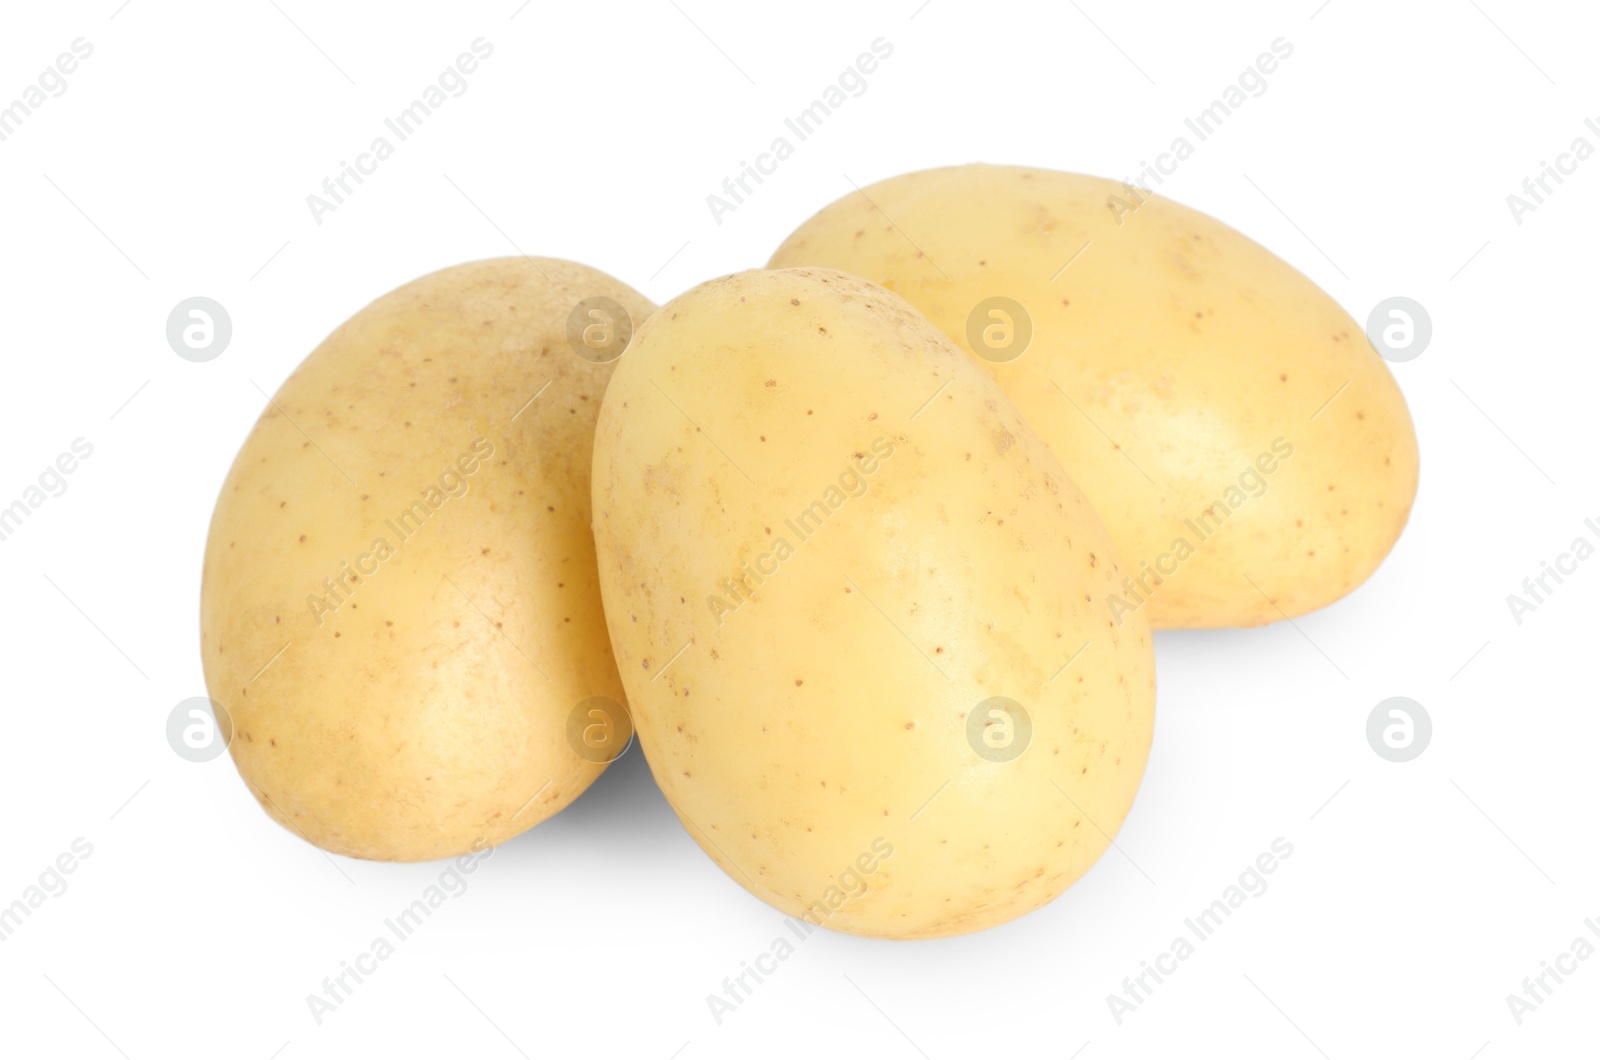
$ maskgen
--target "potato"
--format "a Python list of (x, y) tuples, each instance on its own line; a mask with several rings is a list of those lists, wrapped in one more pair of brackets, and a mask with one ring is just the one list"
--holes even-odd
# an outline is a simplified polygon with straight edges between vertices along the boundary
[(907, 174), (844, 197), (802, 225), (773, 255), (771, 267), (821, 265), (855, 273), (895, 290), (980, 360), (1094, 503), (1131, 570), (1108, 605), (1116, 622), (1141, 609), (1153, 628), (1247, 626), (1299, 615), (1337, 600), (1369, 577), (1392, 548), (1409, 515), (1419, 476), (1416, 439), (1403, 396), (1361, 329), (1328, 295), (1260, 245), (1205, 215), (1121, 184), (1085, 176), (1018, 167), (971, 165)]
[(607, 621), (642, 746), (658, 783), (691, 835), (739, 884), (787, 914), (844, 932), (898, 938), (952, 935), (999, 924), (1051, 901), (1093, 865), (1128, 812), (1145, 765), (1153, 723), (1154, 671), (1148, 627), (1138, 615), (1118, 627), (1106, 618), (1104, 600), (1123, 577), (1103, 526), (1057, 462), (992, 381), (901, 298), (858, 278), (824, 269), (745, 273), (704, 284), (666, 305), (640, 330), (611, 383), (597, 424), (593, 490), (596, 542)]
[(583, 299), (609, 299), (639, 322), (654, 308), (630, 288), (594, 269), (551, 259), (510, 258), (466, 264), (421, 278), (378, 299), (332, 333), (283, 384), (245, 442), (222, 488), (206, 549), (202, 595), (202, 656), (210, 696), (232, 718), (232, 755), (248, 787), (271, 817), (325, 850), (363, 858), (410, 861), (440, 858), (499, 843), (559, 811), (591, 783), (631, 732), (601, 610), (591, 532), (588, 489), (593, 425), (613, 363), (631, 331), (620, 317), (609, 328), (604, 301), (573, 310)]

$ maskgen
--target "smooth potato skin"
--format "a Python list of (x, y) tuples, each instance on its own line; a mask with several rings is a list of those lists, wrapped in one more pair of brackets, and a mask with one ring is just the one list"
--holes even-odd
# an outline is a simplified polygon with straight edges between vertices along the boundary
[[(912, 173), (881, 182), (831, 204), (795, 231), (773, 256), (770, 267), (823, 266), (859, 274), (903, 296), (971, 354), (967, 317), (981, 300), (1000, 294), (1025, 306), (1036, 328), (1028, 352), (1006, 364), (979, 359), (1048, 444), (1103, 517), (1126, 565), (1154, 592), (1120, 595), (1144, 609), (1153, 628), (1248, 626), (1302, 614), (1337, 600), (1368, 578), (1392, 548), (1409, 516), (1419, 477), (1414, 427), (1396, 382), (1357, 324), (1323, 291), (1263, 247), (1210, 217), (1159, 197), (1136, 204), (1120, 182), (1012, 166), (971, 165)], [(1208, 540), (1188, 528), (1279, 437), (1295, 450), (1268, 478), (1266, 492), (1243, 503)], [(1181, 537), (1198, 550), (1184, 562), (1159, 561)]]
[[(593, 422), (612, 368), (576, 357), (566, 341), (567, 312), (583, 297), (609, 295), (641, 321), (654, 307), (623, 284), (587, 267), (549, 259), (508, 258), (466, 264), (423, 277), (380, 298), (337, 329), (285, 381), (242, 448), (221, 490), (207, 546), (202, 585), (202, 652), (208, 689), (233, 718), (232, 755), (248, 787), (272, 818), (324, 849), (357, 857), (405, 861), (436, 859), (505, 840), (559, 811), (587, 787), (603, 768), (574, 753), (564, 732), (570, 709), (589, 696), (625, 701), (604, 629), (589, 528), (588, 479)], [(397, 532), (395, 518), (482, 439), (494, 452), (463, 479), (468, 489)], [(346, 562), (363, 565), (347, 601), (331, 614), (309, 602)], [(397, 549), (388, 559), (358, 560), (380, 536)]]
[[(1153, 721), (1154, 671), (1148, 628), (1139, 616), (1115, 628), (1102, 600), (1121, 576), (1102, 525), (1055, 460), (992, 382), (902, 299), (858, 278), (824, 269), (744, 273), (705, 284), (666, 304), (637, 335), (611, 383), (596, 431), (594, 522), (606, 613), (638, 734), (660, 788), (704, 850), (750, 892), (794, 917), (823, 901), (828, 928), (895, 939), (953, 935), (999, 924), (1051, 901), (1090, 867), (1128, 813), (1147, 758)], [(995, 764), (976, 755), (966, 736), (967, 714), (992, 695), (1019, 700), (1032, 715), (1033, 740), (1019, 759)], [(786, 524), (879, 441), (894, 448), (805, 540)], [(784, 537), (795, 549), (734, 612), (715, 612), (708, 599)], [(866, 891), (830, 910), (827, 889), (853, 868), (865, 878)]]

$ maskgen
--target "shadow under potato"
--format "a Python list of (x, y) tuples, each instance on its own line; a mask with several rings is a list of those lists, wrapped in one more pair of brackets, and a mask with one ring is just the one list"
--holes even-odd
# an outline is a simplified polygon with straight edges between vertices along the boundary
[(612, 846), (658, 850), (691, 842), (656, 784), (636, 739), (618, 760), (612, 763), (580, 797), (558, 814), (501, 845), (502, 850), (529, 851), (544, 843), (565, 843), (577, 838), (585, 845)]

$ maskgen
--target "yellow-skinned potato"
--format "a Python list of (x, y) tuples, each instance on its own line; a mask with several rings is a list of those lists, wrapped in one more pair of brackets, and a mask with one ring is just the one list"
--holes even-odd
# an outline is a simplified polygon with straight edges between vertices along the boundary
[[(411, 861), (446, 857), (507, 839), (559, 811), (592, 783), (608, 759), (606, 725), (619, 751), (630, 731), (601, 610), (588, 511), (593, 425), (613, 363), (631, 329), (614, 306), (641, 322), (654, 307), (630, 288), (594, 269), (553, 259), (508, 258), (461, 265), (423, 277), (376, 300), (332, 333), (287, 379), (250, 433), (225, 482), (212, 521), (202, 577), (202, 652), (209, 695), (232, 718), (231, 752), (246, 784), (272, 818), (326, 850), (363, 858)], [(578, 316), (594, 325), (581, 358), (567, 339), (573, 307), (592, 297)]]
[(1387, 555), (1408, 518), (1419, 476), (1413, 425), (1396, 382), (1355, 321), (1309, 280), (1249, 238), (1196, 211), (1116, 182), (1073, 174), (1006, 166), (970, 165), (913, 173), (884, 181), (833, 203), (800, 227), (772, 257), (771, 267), (821, 266), (853, 272), (896, 291), (981, 361), (1096, 506), (1130, 571), (1110, 606), (1118, 619), (1142, 609), (1153, 628), (1247, 626), (1305, 613), (1336, 600), (1363, 582)]
[(597, 554), (608, 623), (639, 737), (657, 781), (689, 832), (733, 879), (786, 914), (832, 929), (887, 938), (939, 937), (992, 927), (1051, 901), (1091, 866), (1128, 813), (1146, 761), (1153, 721), (1154, 673), (1148, 628), (1140, 615), (1114, 626), (1104, 604), (1122, 576), (1103, 526), (1059, 465), (992, 380), (902, 299), (857, 277), (822, 269), (744, 273), (705, 284), (667, 304), (640, 330), (612, 380), (596, 430), (593, 494)]

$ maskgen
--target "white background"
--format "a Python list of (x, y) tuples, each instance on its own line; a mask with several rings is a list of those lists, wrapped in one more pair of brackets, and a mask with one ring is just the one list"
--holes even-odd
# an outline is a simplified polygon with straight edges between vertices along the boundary
[[(95, 53), (0, 149), (0, 302), (5, 326), (0, 505), (11, 503), (80, 435), (95, 452), (0, 550), (6, 712), (0, 751), (0, 905), (10, 903), (79, 836), (94, 852), (0, 949), (0, 1053), (86, 1057), (613, 1056), (975, 1056), (1555, 1057), (1594, 1052), (1600, 959), (1590, 959), (1518, 1026), (1504, 1000), (1600, 919), (1595, 686), (1577, 664), (1595, 654), (1600, 561), (1590, 561), (1518, 626), (1505, 599), (1600, 517), (1595, 461), (1597, 157), (1517, 225), (1505, 198), (1600, 118), (1599, 17), (1591, 4), (1349, 0), (1237, 3), (740, 3), (716, 1), (424, 5), (106, 1), (9, 7), (0, 37), (0, 106), (82, 36)], [(1394, 367), (1421, 437), (1422, 483), (1411, 525), (1374, 579), (1335, 607), (1259, 630), (1160, 634), (1158, 727), (1146, 780), (1115, 849), (1053, 906), (980, 935), (910, 945), (817, 933), (719, 1027), (704, 1000), (780, 934), (782, 918), (717, 870), (671, 816), (635, 750), (559, 817), (502, 846), (455, 897), (319, 1027), (305, 1003), (443, 868), (331, 859), (262, 815), (226, 758), (192, 765), (168, 748), (163, 725), (175, 703), (201, 694), (197, 591), (208, 516), (224, 474), (269, 393), (334, 326), (380, 293), (441, 266), (519, 251), (582, 260), (662, 301), (707, 278), (760, 264), (798, 222), (858, 184), (929, 166), (984, 159), (1125, 177), (1161, 149), (1279, 36), (1295, 53), (1163, 189), (1253, 236), (1316, 280), (1362, 322), (1378, 300), (1406, 294), (1429, 309), (1435, 336), (1422, 357)], [(315, 224), (305, 200), (480, 35), (494, 57), (339, 210)], [(1120, 1026), (1105, 1002), (1280, 835), (1295, 851), (1255, 897)], [(705, 199), (881, 36), (894, 56), (744, 204), (716, 224)], [(178, 359), (163, 334), (170, 309), (193, 294), (220, 300), (234, 321), (232, 346), (205, 365)], [(1382, 761), (1364, 736), (1373, 705), (1396, 694), (1419, 700), (1434, 720), (1433, 742), (1415, 762)]]

